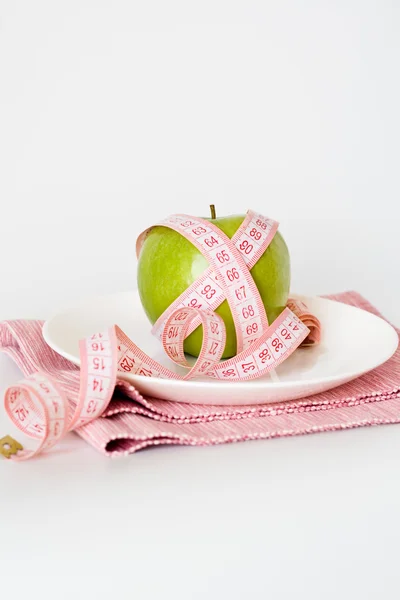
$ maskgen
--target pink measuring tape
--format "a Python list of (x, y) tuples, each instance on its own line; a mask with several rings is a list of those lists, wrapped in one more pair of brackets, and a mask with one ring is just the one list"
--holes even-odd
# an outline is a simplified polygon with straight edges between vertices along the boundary
[[(209, 221), (185, 215), (174, 215), (157, 224), (177, 231), (192, 243), (207, 259), (209, 267), (181, 296), (176, 299), (154, 325), (153, 332), (161, 341), (165, 351), (173, 362), (188, 369), (187, 375), (182, 376), (168, 369), (144, 353), (116, 326), (80, 342), (81, 369), (79, 398), (74, 411), (57, 382), (40, 372), (6, 390), (5, 396), (5, 409), (13, 423), (26, 434), (40, 441), (35, 451), (25, 450), (9, 436), (0, 440), (0, 450), (2, 454), (15, 460), (25, 460), (54, 445), (69, 431), (79, 428), (102, 414), (111, 400), (119, 372), (129, 373), (152, 377), (183, 379), (205, 376), (228, 381), (239, 381), (258, 378), (273, 370), (302, 343), (314, 344), (319, 341), (320, 325), (317, 319), (307, 311), (307, 307), (292, 299), (275, 321), (269, 325), (262, 299), (249, 271), (264, 253), (277, 231), (278, 223), (250, 210), (232, 240)], [(213, 311), (227, 298), (233, 318), (237, 337), (237, 356), (221, 362), (226, 340), (225, 326), (221, 317)], [(183, 349), (184, 339), (201, 324), (204, 329), (200, 354), (193, 367), (187, 361)], [(138, 254), (150, 229), (138, 237), (137, 246)]]

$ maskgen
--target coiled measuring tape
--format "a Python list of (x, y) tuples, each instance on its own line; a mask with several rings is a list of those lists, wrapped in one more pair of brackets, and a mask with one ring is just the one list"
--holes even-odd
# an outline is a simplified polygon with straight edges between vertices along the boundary
[[(273, 323), (269, 324), (263, 303), (250, 271), (269, 246), (278, 228), (279, 223), (250, 210), (232, 240), (208, 220), (182, 214), (174, 215), (156, 224), (176, 230), (192, 243), (207, 259), (209, 267), (183, 294), (176, 299), (155, 324), (152, 331), (161, 341), (165, 351), (173, 362), (188, 369), (187, 375), (182, 376), (168, 369), (144, 353), (116, 325), (105, 332), (98, 333), (80, 342), (80, 390), (76, 407), (72, 410), (66, 396), (56, 381), (40, 372), (5, 390), (5, 410), (12, 421), (22, 432), (40, 441), (35, 450), (26, 450), (8, 435), (0, 441), (0, 451), (4, 456), (18, 460), (25, 460), (54, 445), (69, 431), (79, 428), (102, 414), (110, 402), (119, 372), (129, 373), (151, 377), (183, 379), (205, 376), (227, 381), (242, 381), (261, 377), (274, 369), (292, 353), (309, 335), (310, 330), (288, 306)], [(233, 317), (237, 338), (237, 356), (221, 362), (226, 340), (225, 324), (215, 310), (226, 298)], [(189, 365), (184, 353), (184, 341), (200, 324), (203, 328), (203, 339), (200, 353), (194, 365)], [(151, 228), (140, 235), (137, 242), (138, 254)]]

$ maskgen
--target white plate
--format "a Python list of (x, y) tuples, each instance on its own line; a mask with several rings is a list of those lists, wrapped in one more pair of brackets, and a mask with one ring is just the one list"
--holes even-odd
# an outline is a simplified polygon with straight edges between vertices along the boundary
[[(365, 311), (347, 305), (316, 297), (297, 296), (304, 300), (309, 308), (321, 321), (323, 331), (321, 345), (311, 348), (299, 349), (278, 367), (273, 374), (256, 380), (243, 382), (221, 382), (209, 378), (186, 381), (152, 378), (131, 374), (121, 375), (145, 395), (176, 401), (206, 404), (234, 405), (259, 404), (296, 399), (327, 390), (353, 379), (383, 363), (391, 357), (398, 345), (398, 336), (395, 330), (385, 321)], [(184, 369), (173, 364), (165, 354), (159, 341), (150, 334), (151, 327), (145, 315), (137, 292), (126, 292), (87, 299), (76, 307), (58, 314), (45, 323), (43, 333), (45, 340), (55, 351), (75, 363), (79, 364), (78, 340), (116, 324), (144, 351), (153, 358), (177, 372), (184, 373)]]

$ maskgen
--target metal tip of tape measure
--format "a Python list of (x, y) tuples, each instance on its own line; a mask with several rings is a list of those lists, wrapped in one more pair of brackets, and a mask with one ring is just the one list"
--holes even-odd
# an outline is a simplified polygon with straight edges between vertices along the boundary
[(17, 454), (21, 450), (23, 450), (23, 446), (9, 435), (8, 435), (0, 439), (0, 454), (9, 459), (12, 455)]

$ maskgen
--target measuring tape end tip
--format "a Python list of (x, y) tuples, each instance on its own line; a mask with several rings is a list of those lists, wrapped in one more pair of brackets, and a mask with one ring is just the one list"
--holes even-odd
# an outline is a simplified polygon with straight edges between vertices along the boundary
[(13, 438), (8, 435), (0, 439), (0, 454), (6, 458), (6, 459), (10, 459), (12, 455), (14, 455), (23, 450), (23, 446), (17, 441)]

